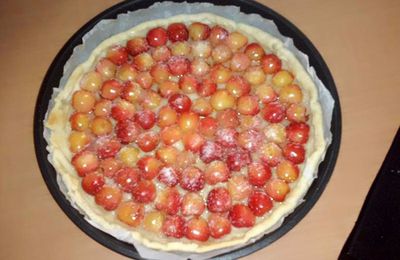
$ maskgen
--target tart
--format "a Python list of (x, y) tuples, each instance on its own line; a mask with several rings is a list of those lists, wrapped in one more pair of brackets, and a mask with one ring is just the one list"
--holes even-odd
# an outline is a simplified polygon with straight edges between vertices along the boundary
[(302, 200), (312, 182), (327, 145), (323, 139), (322, 115), (316, 86), (293, 54), (285, 48), (281, 41), (256, 28), (209, 13), (182, 15), (143, 23), (125, 32), (110, 37), (94, 49), (89, 58), (75, 69), (65, 85), (56, 96), (44, 125), (50, 132), (48, 148), (51, 160), (65, 189), (66, 196), (85, 216), (93, 225), (127, 242), (138, 242), (152, 249), (200, 253), (243, 244), (277, 228)]

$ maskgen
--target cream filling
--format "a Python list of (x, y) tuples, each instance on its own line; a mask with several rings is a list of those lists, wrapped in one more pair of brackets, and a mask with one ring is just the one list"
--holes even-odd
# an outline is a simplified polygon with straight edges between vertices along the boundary
[[(257, 28), (208, 13), (203, 13), (192, 15), (180, 15), (165, 19), (154, 20), (140, 24), (127, 31), (108, 38), (95, 48), (89, 58), (75, 69), (64, 87), (55, 98), (54, 106), (44, 124), (51, 132), (48, 148), (51, 162), (57, 171), (59, 177), (65, 189), (65, 194), (72, 204), (80, 210), (91, 224), (108, 233), (130, 243), (137, 241), (150, 248), (166, 251), (179, 251), (199, 253), (244, 244), (253, 238), (257, 238), (278, 228), (283, 221), (284, 217), (291, 213), (303, 200), (303, 198), (316, 175), (318, 166), (323, 156), (327, 146), (323, 137), (322, 116), (321, 107), (318, 101), (318, 94), (315, 84), (293, 53), (286, 49), (280, 40)], [(109, 46), (126, 41), (131, 38), (145, 35), (149, 28), (166, 25), (175, 22), (189, 23), (193, 21), (201, 21), (208, 24), (218, 24), (227, 28), (231, 31), (237, 30), (248, 36), (250, 41), (257, 41), (265, 48), (281, 58), (285, 66), (294, 74), (304, 93), (307, 104), (310, 110), (310, 118), (309, 123), (311, 127), (310, 138), (306, 146), (306, 161), (303, 165), (303, 170), (295, 186), (288, 195), (283, 203), (275, 205), (272, 212), (264, 218), (260, 218), (254, 227), (247, 229), (234, 229), (232, 233), (219, 240), (211, 239), (203, 243), (198, 243), (185, 239), (176, 240), (172, 241), (143, 231), (130, 228), (117, 220), (112, 212), (107, 212), (95, 204), (94, 198), (83, 191), (80, 184), (82, 180), (76, 173), (70, 162), (72, 155), (69, 149), (68, 137), (70, 133), (69, 117), (73, 110), (70, 104), (71, 96), (79, 87), (79, 82), (84, 73), (92, 69), (97, 60), (102, 57)]]

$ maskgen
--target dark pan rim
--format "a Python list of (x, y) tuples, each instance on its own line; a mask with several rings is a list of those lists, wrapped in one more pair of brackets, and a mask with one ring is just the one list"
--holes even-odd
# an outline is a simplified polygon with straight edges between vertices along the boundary
[[(320, 54), (308, 38), (295, 26), (285, 18), (271, 9), (255, 1), (243, 0), (209, 0), (201, 2), (208, 2), (219, 5), (238, 5), (243, 13), (257, 13), (265, 18), (274, 20), (280, 31), (283, 35), (293, 38), (296, 47), (309, 56), (310, 65), (314, 67), (318, 76), (330, 92), (335, 101), (335, 107), (333, 112), (331, 130), (333, 135), (332, 142), (327, 151), (324, 161), (319, 165), (318, 178), (314, 180), (305, 197), (305, 202), (298, 206), (284, 221), (280, 228), (266, 235), (254, 243), (233, 251), (215, 257), (212, 259), (236, 259), (250, 254), (267, 246), (285, 234), (304, 218), (317, 201), (325, 188), (334, 169), (340, 148), (342, 121), (339, 97), (333, 78), (328, 67)], [(143, 259), (132, 245), (119, 240), (90, 225), (77, 210), (72, 207), (59, 188), (56, 179), (56, 172), (47, 159), (48, 153), (46, 149), (47, 144), (43, 136), (43, 122), (52, 93), (52, 86), (58, 86), (60, 78), (62, 77), (64, 65), (71, 55), (74, 47), (82, 43), (82, 37), (96, 25), (101, 19), (114, 19), (118, 14), (148, 7), (159, 1), (151, 0), (134, 0), (120, 3), (109, 8), (96, 16), (79, 29), (66, 43), (56, 56), (50, 66), (42, 83), (37, 99), (34, 118), (34, 141), (37, 160), (43, 178), (50, 192), (57, 203), (68, 217), (86, 234), (104, 246), (125, 256), (137, 259)], [(199, 1), (186, 0), (186, 2), (192, 3)], [(184, 2), (181, 0), (174, 0), (174, 2)]]

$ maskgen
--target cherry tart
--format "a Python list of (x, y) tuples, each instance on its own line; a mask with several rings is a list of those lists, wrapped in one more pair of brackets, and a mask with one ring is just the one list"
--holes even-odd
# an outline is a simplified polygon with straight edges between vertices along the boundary
[[(70, 79), (69, 85), (73, 85), (66, 103), (59, 102), (48, 119), (47, 126), (53, 130), (53, 159), (66, 154), (70, 164), (63, 168), (61, 163), (54, 163), (59, 173), (70, 175), (76, 180), (70, 189), (78, 190), (98, 212), (107, 215), (107, 220), (117, 224), (126, 230), (157, 241), (181, 242), (205, 247), (204, 251), (217, 248), (219, 243), (231, 241), (224, 246), (230, 246), (253, 236), (266, 232), (297, 205), (307, 188), (302, 181), (305, 169), (318, 141), (313, 137), (320, 129), (313, 120), (314, 109), (310, 104), (310, 96), (316, 95), (302, 79), (304, 72), (292, 69), (291, 57), (280, 57), (268, 43), (272, 36), (256, 37), (257, 29), (247, 30), (233, 27), (222, 18), (214, 16), (205, 23), (204, 19), (166, 20), (163, 26), (152, 26), (148, 23), (145, 31), (127, 34), (122, 38), (115, 38), (110, 45), (102, 48), (102, 55), (91, 64), (90, 69), (80, 72), (79, 77)], [(57, 136), (56, 131), (62, 128), (62, 135)]]

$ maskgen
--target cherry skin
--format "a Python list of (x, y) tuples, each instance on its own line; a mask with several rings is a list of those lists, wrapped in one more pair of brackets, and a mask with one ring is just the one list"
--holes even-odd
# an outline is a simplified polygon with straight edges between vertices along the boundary
[(156, 47), (160, 46), (165, 45), (168, 39), (168, 36), (167, 32), (164, 28), (160, 27), (156, 27), (148, 31), (146, 38), (149, 45), (153, 47)]

